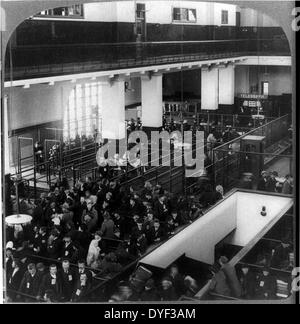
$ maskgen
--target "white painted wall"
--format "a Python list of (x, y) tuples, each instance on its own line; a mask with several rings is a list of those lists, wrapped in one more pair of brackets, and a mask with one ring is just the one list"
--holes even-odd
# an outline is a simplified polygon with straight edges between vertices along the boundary
[(250, 88), (249, 85), (249, 66), (238, 66), (238, 64), (235, 68), (235, 95), (237, 95), (241, 93), (248, 93)]
[(244, 27), (279, 27), (278, 23), (265, 14), (259, 12), (253, 9), (245, 8), (241, 8), (241, 26)]
[(291, 68), (287, 66), (268, 66), (265, 70), (265, 67), (249, 66), (236, 66), (236, 71), (235, 76), (236, 80), (235, 85), (235, 94), (243, 93), (247, 93), (250, 91), (250, 87), (258, 83), (259, 85), (259, 90), (262, 81), (269, 81), (269, 94), (277, 96), (286, 93), (292, 93), (292, 89)]
[(213, 24), (218, 26), (222, 26), (221, 21), (221, 14), (222, 10), (227, 10), (228, 12), (228, 24), (225, 25), (228, 26), (235, 26), (236, 22), (236, 6), (234, 5), (230, 5), (219, 3), (215, 3), (214, 6), (214, 22)]
[(187, 227), (171, 238), (165, 243), (141, 260), (142, 263), (162, 268), (166, 268), (184, 254), (189, 258), (209, 264), (213, 264), (215, 260), (215, 245), (223, 239), (236, 228), (236, 195), (232, 195), (226, 199), (202, 217), (197, 220), (191, 225)]
[[(253, 194), (238, 192), (237, 195), (237, 228), (232, 237), (230, 244), (241, 246), (246, 246), (257, 234), (263, 230), (265, 226), (272, 224), (276, 219), (278, 215), (282, 215), (284, 210), (292, 203), (292, 198), (277, 197), (266, 195)], [(267, 211), (267, 216), (264, 217), (260, 214), (264, 205)]]
[(58, 83), (53, 86), (43, 85), (39, 85), (33, 86), (28, 89), (25, 89), (21, 87), (14, 87), (6, 90), (9, 99), (9, 110), (8, 114), (9, 122), (9, 129), (11, 130), (40, 124), (58, 120), (63, 118), (63, 113), (66, 106), (71, 88), (68, 88), (65, 83)]
[[(64, 111), (66, 108), (68, 99), (71, 91), (76, 85), (76, 83), (66, 82), (58, 82), (51, 86), (44, 84), (31, 86), (28, 90), (21, 87), (6, 88), (5, 93), (8, 95), (9, 107), (8, 117), (9, 121), (9, 130), (32, 126), (53, 121), (62, 120), (64, 115)], [(134, 91), (125, 92), (124, 97), (124, 106), (136, 103), (141, 102), (141, 83), (140, 78), (131, 78), (131, 87)], [(84, 80), (76, 82), (79, 83), (93, 82), (91, 81)]]
[(113, 22), (117, 21), (117, 3), (115, 2), (104, 2), (102, 3), (94, 3), (84, 4), (84, 17), (86, 21), (98, 21), (109, 22)]
[(152, 23), (171, 24), (172, 22), (172, 8), (174, 7), (185, 8), (196, 9), (197, 16), (197, 20), (196, 25), (200, 25), (213, 24), (213, 17), (211, 17), (210, 12), (211, 8), (213, 8), (213, 4), (202, 2), (196, 3), (198, 2), (188, 1), (189, 2), (183, 1), (141, 1), (141, 3), (145, 3), (147, 12), (146, 13), (146, 19), (148, 23)]
[[(231, 26), (235, 25), (236, 19), (236, 6), (227, 4), (189, 1), (136, 1), (139, 3), (146, 3), (146, 19), (147, 23), (172, 24), (172, 8), (175, 7), (196, 9), (197, 15), (197, 22), (193, 25), (221, 25), (221, 10), (228, 10), (228, 25)], [(135, 22), (135, 1), (120, 1), (115, 3), (104, 2), (102, 3), (92, 3), (84, 5), (85, 19), (86, 21), (125, 22)]]

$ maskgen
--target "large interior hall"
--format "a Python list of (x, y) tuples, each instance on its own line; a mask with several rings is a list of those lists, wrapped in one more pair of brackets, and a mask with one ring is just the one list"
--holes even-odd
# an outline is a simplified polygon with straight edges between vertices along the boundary
[[(11, 4), (0, 3), (1, 15), (6, 18), (1, 27), (2, 38), (6, 40), (1, 60), (3, 64), (1, 119), (4, 288), (5, 303), (116, 303), (178, 302), (208, 303), (257, 301), (293, 302), (292, 271), (295, 266), (295, 149), (293, 61), (294, 49), (293, 42), (280, 21), (274, 17), (270, 2), (260, 7), (247, 1), (130, 1), (38, 1), (18, 10), (18, 2)], [(278, 4), (284, 14), (290, 3)]]

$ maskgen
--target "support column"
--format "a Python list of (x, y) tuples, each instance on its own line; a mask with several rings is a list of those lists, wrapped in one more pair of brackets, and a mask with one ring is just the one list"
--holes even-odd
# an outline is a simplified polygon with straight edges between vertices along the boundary
[(201, 72), (201, 109), (204, 110), (216, 110), (218, 109), (219, 97), (219, 69), (215, 68), (210, 69), (202, 69)]
[(142, 119), (143, 129), (150, 130), (158, 129), (162, 126), (163, 112), (162, 89), (162, 75), (155, 75), (150, 78), (146, 77), (142, 77), (141, 82), (141, 90), (142, 112)]
[(9, 107), (8, 99), (9, 101), (8, 95), (4, 95), (2, 103), (3, 103), (3, 111), (1, 115), (3, 119), (2, 124), (3, 132), (3, 136), (1, 140), (1, 145), (2, 149), (0, 154), (2, 162), (3, 170), (2, 178), (1, 179), (3, 188), (4, 186), (3, 195), (3, 208), (5, 217), (12, 214), (13, 210), (11, 200), (10, 201), (11, 184), (10, 175), (11, 177), (10, 170), (11, 146), (10, 146), (8, 133), (9, 129), (9, 124), (8, 111)]
[(124, 81), (117, 80), (110, 83), (105, 81), (101, 83), (101, 94), (99, 97), (100, 119), (100, 127), (102, 134), (102, 138), (107, 139), (112, 139), (117, 140), (126, 138), (125, 115), (125, 88)]
[(8, 96), (6, 95), (4, 95), (3, 102), (4, 100), (3, 111), (3, 137), (4, 143), (2, 143), (2, 145), (4, 144), (4, 150), (1, 152), (5, 154), (4, 155), (2, 158), (4, 159), (4, 171), (5, 175), (10, 174), (10, 154), (11, 154), (10, 150), (8, 132), (9, 128), (8, 119)]
[(219, 104), (222, 105), (233, 105), (234, 103), (235, 80), (235, 69), (234, 65), (229, 65), (228, 67), (219, 69)]

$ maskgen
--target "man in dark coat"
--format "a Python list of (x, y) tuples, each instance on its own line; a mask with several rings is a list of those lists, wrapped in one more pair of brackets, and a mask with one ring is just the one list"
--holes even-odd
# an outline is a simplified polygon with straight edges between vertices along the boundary
[(268, 178), (268, 173), (265, 171), (264, 170), (261, 174), (261, 176), (258, 183), (257, 190), (262, 191), (266, 191), (267, 184), (269, 177)]
[(113, 219), (115, 227), (119, 229), (120, 233), (120, 238), (121, 240), (124, 239), (124, 235), (126, 234), (126, 223), (124, 217), (119, 214), (120, 213), (115, 213)]
[[(33, 302), (35, 298), (39, 297), (38, 296), (42, 278), (42, 276), (37, 270), (35, 264), (32, 263), (27, 266), (28, 271), (26, 271), (21, 282), (19, 290), (21, 294), (22, 293), (28, 295), (28, 297), (24, 296), (24, 301), (27, 302)], [(32, 298), (29, 297), (30, 295)]]
[(290, 175), (288, 175), (285, 177), (286, 179), (283, 185), (282, 190), (282, 194), (292, 195), (293, 193), (293, 177)]
[(48, 295), (51, 291), (51, 296), (52, 300), (57, 302), (61, 301), (62, 297), (62, 281), (60, 276), (57, 270), (57, 266), (55, 264), (51, 264), (49, 269), (49, 273), (45, 274), (42, 280), (39, 291), (38, 295), (39, 299), (44, 300), (48, 299), (47, 298), (46, 294)]
[(262, 271), (262, 273), (257, 276), (256, 285), (256, 292), (255, 294), (257, 299), (275, 299), (276, 297), (277, 285), (275, 277), (271, 274), (269, 269), (268, 267), (264, 267)]
[(73, 270), (70, 266), (70, 261), (67, 259), (63, 259), (62, 264), (62, 268), (60, 271), (60, 276), (62, 280), (62, 299), (67, 302), (71, 300), (73, 294), (75, 283), (75, 274)]
[(142, 215), (145, 213), (145, 209), (143, 205), (137, 200), (133, 199), (135, 198), (130, 198), (129, 205), (126, 210), (128, 216), (132, 216), (137, 215), (141, 216)]
[(249, 266), (245, 265), (243, 265), (241, 269), (240, 283), (241, 283), (242, 290), (242, 294), (241, 296), (242, 298), (250, 300), (254, 298), (255, 294), (256, 281), (255, 274), (250, 270)]
[(175, 289), (173, 286), (172, 279), (168, 277), (166, 277), (162, 279), (161, 284), (162, 288), (159, 293), (160, 297), (160, 300), (163, 301), (167, 302), (168, 301), (174, 301), (178, 299)]
[(180, 273), (177, 265), (175, 264), (174, 264), (170, 266), (169, 277), (171, 278), (173, 285), (174, 288), (177, 295), (178, 296), (180, 296), (184, 294), (185, 287), (184, 284), (184, 279), (182, 275)]
[(77, 270), (74, 271), (75, 275), (76, 285), (80, 279), (81, 274), (86, 274), (87, 276), (88, 284), (90, 284), (92, 280), (92, 275), (91, 271), (86, 268), (86, 264), (84, 260), (79, 260), (77, 264), (78, 266)]
[(277, 181), (276, 178), (276, 172), (272, 172), (266, 183), (266, 191), (271, 192), (276, 192)]
[(288, 267), (290, 263), (290, 254), (293, 250), (289, 241), (288, 238), (284, 238), (282, 242), (274, 249), (274, 251), (273, 255), (271, 259), (271, 267), (274, 268), (280, 269), (284, 269)]
[(145, 287), (144, 291), (141, 293), (140, 298), (141, 301), (159, 301), (160, 299), (160, 297), (157, 290), (155, 286), (155, 283), (153, 279), (149, 279), (146, 284)]
[(169, 210), (168, 205), (167, 205), (165, 196), (161, 195), (160, 196), (158, 199), (154, 204), (154, 214), (156, 218), (163, 222), (166, 220), (169, 215)]
[(74, 302), (87, 302), (87, 293), (89, 292), (91, 285), (86, 273), (82, 273), (79, 277), (77, 282), (76, 282), (74, 290), (72, 296), (71, 301)]
[(19, 259), (14, 258), (12, 265), (13, 270), (12, 272), (7, 274), (7, 296), (10, 300), (11, 301), (16, 301), (16, 299), (22, 279), (24, 275), (23, 268), (21, 263)]
[(62, 242), (59, 238), (59, 233), (55, 228), (51, 233), (48, 242), (47, 251), (49, 259), (57, 259), (59, 258), (61, 254)]
[(155, 220), (154, 222), (154, 226), (150, 229), (148, 236), (149, 240), (148, 244), (156, 243), (160, 242), (166, 238), (167, 237), (167, 233), (166, 232), (160, 224), (159, 220)]
[(33, 247), (34, 252), (38, 255), (43, 257), (47, 257), (47, 241), (48, 243), (47, 231), (46, 227), (42, 226), (39, 230), (39, 231), (38, 235), (34, 238)]
[(62, 247), (61, 254), (61, 258), (67, 258), (69, 259), (71, 263), (75, 263), (77, 260), (78, 255), (77, 251), (78, 251), (76, 247), (75, 247), (69, 234), (66, 234), (64, 238), (64, 244)]

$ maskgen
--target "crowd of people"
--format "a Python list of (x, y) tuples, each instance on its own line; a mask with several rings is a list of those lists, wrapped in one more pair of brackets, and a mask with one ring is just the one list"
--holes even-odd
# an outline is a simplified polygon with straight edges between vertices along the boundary
[[(262, 191), (273, 193), (279, 193), (288, 195), (292, 195), (294, 190), (294, 183), (292, 174), (288, 174), (284, 177), (280, 176), (277, 171), (262, 171), (260, 177), (257, 182), (256, 189)], [(239, 188), (246, 189), (254, 189), (254, 175), (246, 173), (243, 176), (238, 186)]]
[(163, 189), (159, 184), (153, 185), (149, 182), (145, 182), (142, 190), (137, 191), (130, 187), (121, 186), (117, 181), (110, 180), (108, 176), (103, 170), (99, 170), (99, 176), (97, 180), (88, 177), (83, 181), (77, 181), (74, 187), (70, 188), (67, 182), (58, 182), (46, 193), (42, 193), (35, 202), (20, 197), (19, 206), (19, 212), (32, 215), (32, 224), (23, 225), (7, 226), (6, 231), (7, 248), (6, 253), (7, 295), (13, 301), (34, 299), (38, 300), (69, 301), (83, 300), (86, 293), (97, 278), (110, 278), (122, 271), (123, 267), (143, 255), (149, 247), (166, 239), (175, 233), (177, 228), (190, 223), (203, 214), (203, 208), (207, 208), (223, 197), (223, 190), (220, 186), (214, 191), (211, 186), (206, 185), (205, 190), (195, 197), (182, 196), (174, 195)]
[[(200, 290), (199, 286), (196, 280), (189, 274), (183, 274), (180, 270), (178, 264), (172, 264), (169, 268), (165, 270), (163, 274), (155, 277), (150, 271), (140, 266), (137, 271), (130, 276), (128, 281), (125, 280), (119, 283), (117, 288), (109, 298), (109, 302), (113, 302), (152, 301), (177, 301), (181, 296), (192, 297)], [(143, 275), (139, 276), (136, 274), (140, 271)]]
[[(208, 289), (215, 294), (217, 299), (222, 299), (222, 297), (231, 297), (239, 299), (256, 300), (274, 300), (280, 298), (280, 283), (287, 286), (282, 290), (286, 297), (291, 293), (291, 276), (287, 272), (292, 269), (292, 263), (290, 259), (290, 254), (292, 250), (292, 244), (286, 237), (282, 242), (278, 243), (270, 255), (262, 258), (258, 256), (257, 263), (254, 265), (243, 263), (239, 264), (235, 267), (230, 264), (228, 258), (223, 256), (212, 266), (211, 271), (213, 275)], [(285, 273), (280, 271), (288, 271)]]
[[(176, 301), (180, 299), (194, 298), (199, 292), (206, 299), (215, 299), (222, 300), (226, 299), (263, 300), (273, 300), (289, 295), (291, 290), (291, 282), (289, 274), (284, 277), (287, 282), (281, 281), (282, 277), (278, 277), (278, 274), (274, 273), (274, 269), (281, 270), (291, 266), (289, 255), (292, 249), (290, 241), (285, 239), (276, 246), (270, 258), (262, 260), (258, 263), (258, 267), (252, 266), (246, 263), (242, 263), (236, 266), (232, 266), (226, 256), (222, 256), (209, 268), (207, 273), (202, 273), (201, 277), (205, 276), (207, 284), (199, 283), (199, 278), (194, 278), (188, 269), (181, 270), (178, 265), (173, 264), (161, 274), (157, 276), (141, 266), (127, 280), (120, 282), (117, 288), (111, 296), (109, 302), (157, 301)], [(280, 282), (285, 286), (281, 291), (280, 287)], [(142, 274), (137, 275), (138, 271)]]
[[(176, 232), (180, 227), (190, 223), (203, 214), (204, 210), (223, 198), (224, 192), (222, 186), (213, 187), (208, 180), (192, 197), (173, 195), (158, 184), (154, 185), (147, 181), (141, 190), (121, 185), (117, 180), (112, 180), (108, 165), (99, 167), (98, 179), (94, 180), (89, 176), (83, 181), (77, 180), (74, 186), (70, 187), (68, 181), (57, 181), (48, 192), (42, 193), (34, 203), (20, 197), (18, 212), (32, 215), (31, 224), (6, 227), (6, 277), (7, 299), (12, 302), (19, 301), (70, 302), (89, 301), (89, 291), (100, 281), (108, 279), (121, 272), (125, 266), (133, 262), (146, 253), (151, 246), (165, 240)], [(128, 282), (118, 284), (118, 290), (111, 296), (110, 301), (153, 301), (157, 300), (166, 301), (176, 300), (183, 295), (193, 298), (199, 287), (197, 281), (189, 274), (181, 275), (176, 265), (172, 265), (166, 274), (158, 280), (150, 277), (138, 291)], [(248, 284), (248, 280), (254, 280), (244, 267), (238, 277), (233, 269), (228, 270), (228, 260), (224, 256), (211, 270), (212, 278), (210, 289), (221, 295), (245, 298), (259, 296), (272, 297), (274, 292), (263, 292), (263, 287), (274, 287), (274, 277), (269, 277), (270, 271), (265, 269), (260, 276), (255, 276), (255, 283)], [(276, 172), (270, 173), (263, 171), (258, 184), (259, 190), (291, 194), (293, 190), (293, 176), (287, 175), (283, 183), (279, 181)], [(220, 132), (217, 127), (213, 127), (207, 139), (209, 149), (240, 136), (232, 127), (228, 127), (224, 133)], [(252, 180), (244, 179), (240, 186), (246, 188)], [(131, 132), (142, 126), (132, 123)], [(42, 148), (37, 144), (35, 154), (40, 154)], [(262, 280), (268, 280), (271, 282), (260, 288)], [(281, 260), (285, 252), (279, 250)], [(234, 277), (229, 276), (230, 270)], [(187, 131), (190, 125), (185, 125)]]

